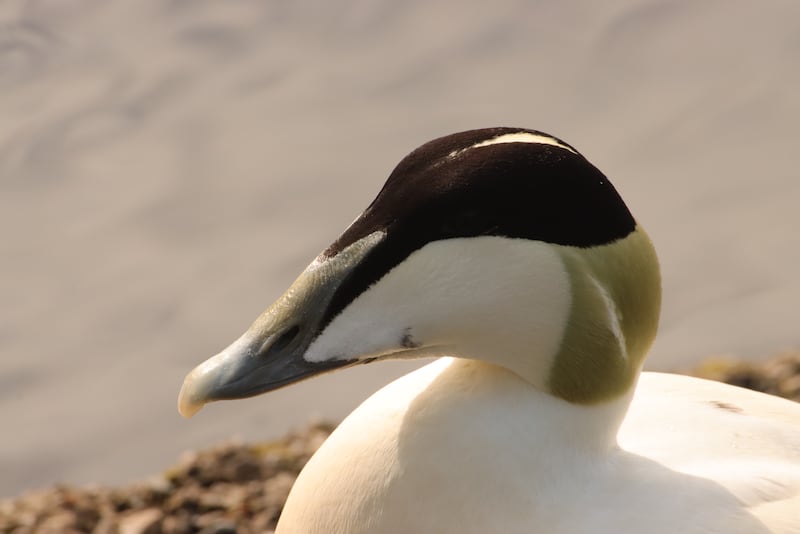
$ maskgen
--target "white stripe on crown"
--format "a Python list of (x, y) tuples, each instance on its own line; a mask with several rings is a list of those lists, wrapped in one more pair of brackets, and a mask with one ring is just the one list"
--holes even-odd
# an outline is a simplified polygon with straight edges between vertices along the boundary
[(573, 153), (578, 154), (575, 150), (552, 137), (542, 134), (527, 132), (515, 132), (500, 135), (496, 137), (474, 144), (469, 147), (451, 152), (448, 157), (454, 157), (468, 150), (493, 145), (507, 143), (524, 143), (545, 144), (565, 149)]

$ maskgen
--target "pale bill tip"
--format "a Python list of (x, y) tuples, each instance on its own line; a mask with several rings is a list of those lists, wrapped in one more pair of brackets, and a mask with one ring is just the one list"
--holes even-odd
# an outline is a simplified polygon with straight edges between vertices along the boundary
[(178, 410), (181, 416), (188, 419), (201, 410), (205, 403), (201, 402), (194, 402), (189, 395), (184, 394), (184, 390), (182, 389), (178, 399)]
[(236, 372), (238, 360), (245, 354), (249, 354), (247, 350), (252, 342), (250, 337), (245, 334), (226, 349), (197, 366), (185, 378), (178, 397), (178, 411), (183, 417), (190, 418), (209, 402), (217, 399), (214, 394), (218, 383), (225, 383), (230, 376)]
[(178, 397), (178, 410), (181, 416), (188, 419), (200, 411), (205, 404), (202, 400), (198, 402), (191, 393), (192, 385), (192, 376), (191, 374), (186, 377)]
[(206, 403), (204, 392), (207, 390), (208, 377), (208, 362), (205, 362), (189, 373), (185, 378), (178, 397), (178, 411), (184, 418), (189, 418), (201, 410)]

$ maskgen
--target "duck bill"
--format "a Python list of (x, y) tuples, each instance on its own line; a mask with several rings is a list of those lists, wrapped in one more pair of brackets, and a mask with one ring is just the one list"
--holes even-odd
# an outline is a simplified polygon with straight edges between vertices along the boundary
[(190, 372), (185, 379), (179, 395), (178, 408), (181, 415), (188, 418), (198, 412), (205, 404), (213, 401), (246, 398), (280, 388), (313, 376), (357, 363), (353, 361), (332, 361), (316, 363), (304, 361), (301, 350), (284, 350), (273, 348), (275, 337), (279, 340), (283, 334), (273, 334), (265, 341), (253, 336), (248, 332), (220, 353), (210, 358)]
[(282, 387), (319, 374), (355, 364), (357, 360), (331, 360), (311, 362), (304, 359), (305, 352), (324, 326), (325, 313), (335, 292), (345, 278), (361, 260), (383, 237), (383, 232), (376, 232), (354, 243), (331, 258), (317, 258), (280, 298), (262, 314), (244, 334), (227, 348), (198, 366), (186, 376), (178, 398), (178, 411), (185, 417), (191, 417), (208, 402), (250, 397)]

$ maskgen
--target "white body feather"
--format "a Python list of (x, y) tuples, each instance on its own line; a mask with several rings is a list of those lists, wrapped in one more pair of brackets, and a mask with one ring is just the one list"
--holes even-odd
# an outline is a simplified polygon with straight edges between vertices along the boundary
[(279, 523), (278, 533), (508, 533), (587, 534), (627, 532), (658, 534), (718, 533), (723, 534), (791, 533), (800, 531), (800, 406), (788, 401), (709, 381), (675, 375), (643, 373), (617, 442), (607, 431), (624, 412), (625, 399), (597, 407), (575, 406), (538, 391), (508, 371), (481, 362), (443, 358), (384, 387), (353, 412), (314, 456), (297, 481)]

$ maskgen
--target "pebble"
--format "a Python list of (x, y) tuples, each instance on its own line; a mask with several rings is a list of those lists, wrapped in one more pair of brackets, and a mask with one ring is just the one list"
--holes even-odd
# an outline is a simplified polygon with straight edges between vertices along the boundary
[(289, 491), (300, 470), (333, 429), (333, 424), (317, 423), (274, 442), (257, 444), (227, 443), (205, 450), (183, 454), (178, 463), (160, 476), (122, 488), (56, 486), (27, 493), (12, 499), (0, 500), (0, 534), (179, 534), (190, 532), (205, 534), (261, 534), (273, 531)]
[(161, 526), (164, 516), (163, 512), (157, 508), (147, 508), (145, 509), (131, 512), (122, 517), (119, 522), (118, 530), (119, 534), (161, 534)]
[(800, 402), (800, 351), (785, 351), (763, 362), (751, 362), (739, 361), (730, 357), (713, 357), (706, 360), (688, 373), (700, 377), (720, 381), (758, 391), (787, 398), (795, 401)]

